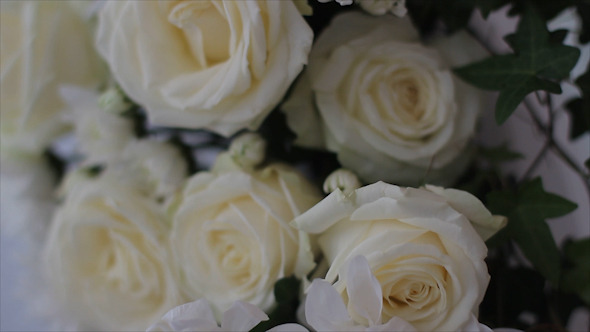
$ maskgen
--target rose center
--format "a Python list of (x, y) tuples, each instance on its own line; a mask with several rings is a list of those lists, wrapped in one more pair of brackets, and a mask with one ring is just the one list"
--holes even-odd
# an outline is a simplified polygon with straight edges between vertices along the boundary
[(393, 306), (398, 306), (407, 305), (414, 308), (419, 309), (423, 307), (431, 292), (437, 292), (431, 285), (429, 285), (422, 283), (415, 282), (405, 287), (409, 287), (400, 289), (393, 294), (391, 294), (383, 299), (389, 303)]
[(197, 1), (183, 1), (173, 7), (169, 14), (168, 18), (169, 22), (181, 29), (185, 39), (193, 55), (202, 68), (208, 67), (224, 61), (228, 59), (230, 55), (230, 49), (231, 31), (222, 2)]
[(443, 310), (446, 305), (446, 283), (447, 273), (444, 267), (437, 264), (425, 263), (423, 257), (409, 257), (390, 265), (384, 266), (375, 271), (375, 275), (382, 287), (383, 301), (383, 320), (386, 321), (391, 318), (398, 316), (410, 322), (414, 321), (420, 317), (426, 317), (431, 315), (435, 315)]
[(250, 251), (247, 244), (240, 240), (244, 236), (240, 236), (239, 232), (232, 230), (219, 230), (211, 232), (208, 238), (209, 246), (214, 254), (214, 256), (223, 275), (227, 276), (237, 284), (241, 284), (250, 279), (250, 258), (248, 254)]
[(416, 121), (420, 120), (424, 114), (424, 108), (417, 107), (419, 100), (419, 91), (416, 85), (411, 79), (406, 79), (400, 82), (395, 82), (392, 87), (394, 92), (393, 96), (396, 100), (396, 102), (400, 107), (398, 108), (402, 111), (405, 111), (407, 115)]

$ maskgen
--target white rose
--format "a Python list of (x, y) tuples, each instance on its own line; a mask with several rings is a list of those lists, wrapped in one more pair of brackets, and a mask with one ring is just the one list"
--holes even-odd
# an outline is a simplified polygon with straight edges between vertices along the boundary
[(155, 203), (136, 192), (111, 182), (98, 179), (72, 190), (55, 214), (46, 245), (44, 262), (56, 296), (79, 322), (82, 329), (117, 330), (144, 330), (166, 312), (182, 302), (171, 268), (167, 240), (168, 233), (164, 216)]
[(58, 113), (65, 107), (58, 91), (59, 84), (71, 84), (85, 86), (96, 86), (103, 77), (103, 67), (93, 49), (90, 29), (68, 2), (62, 1), (0, 1), (0, 70), (2, 74), (0, 78), (0, 147), (3, 159), (12, 157), (14, 152), (40, 153), (59, 134), (63, 131), (65, 125)]
[(77, 144), (77, 149), (85, 156), (84, 163), (89, 164), (106, 163), (114, 159), (118, 158), (127, 144), (135, 139), (134, 134), (134, 130), (132, 121), (119, 115), (102, 110), (98, 104), (99, 94), (92, 90), (88, 90), (70, 86), (61, 86), (60, 93), (68, 108), (66, 115), (66, 120), (73, 125)]
[(321, 199), (319, 192), (294, 170), (284, 165), (275, 164), (258, 171), (247, 172), (225, 164), (231, 163), (231, 157), (218, 159), (213, 172), (201, 172), (192, 177), (185, 187), (182, 200), (174, 216), (171, 237), (173, 255), (180, 270), (181, 284), (189, 298), (194, 299), (204, 297), (210, 302), (217, 317), (235, 301), (247, 301), (267, 311), (274, 305), (273, 286), (278, 279), (295, 274), (298, 278), (304, 276), (314, 267), (313, 256), (307, 234), (290, 226), (289, 222)]
[[(359, 189), (347, 196), (337, 190), (315, 206), (295, 219), (293, 224), (302, 230), (312, 233), (319, 233), (318, 242), (330, 266), (325, 279), (331, 282), (338, 280), (334, 285), (347, 302), (347, 278), (343, 271), (352, 258), (361, 255), (368, 260), (372, 273), (379, 282), (383, 299), (380, 321), (385, 322), (394, 317), (400, 317), (420, 331), (461, 331), (463, 327), (478, 321), (474, 317), (487, 288), (489, 277), (484, 259), (487, 254), (486, 246), (465, 215), (456, 210), (441, 196), (422, 189), (404, 188), (379, 182)], [(355, 303), (347, 303), (347, 307), (352, 319), (366, 325), (365, 319), (355, 312)]]
[(119, 158), (111, 162), (106, 168), (104, 176), (136, 188), (149, 196), (157, 198), (164, 198), (175, 193), (179, 189), (181, 188), (188, 175), (188, 167), (186, 161), (180, 152), (180, 150), (171, 144), (147, 139), (130, 142), (123, 150)]
[[(469, 161), (466, 147), (473, 134), (482, 99), (480, 92), (455, 78), (449, 68), (468, 62), (484, 52), (478, 44), (466, 34), (460, 33), (447, 38), (439, 38), (428, 46), (421, 45), (417, 31), (412, 26), (410, 20), (388, 17), (370, 17), (357, 12), (337, 16), (318, 39), (311, 53), (307, 73), (311, 88), (297, 87), (284, 107), (290, 127), (302, 138), (305, 134), (301, 129), (306, 127), (304, 123), (322, 123), (324, 140), (311, 142), (309, 137), (297, 142), (312, 147), (324, 146), (330, 150), (336, 152), (342, 165), (358, 174), (364, 182), (386, 181), (407, 185), (416, 185), (423, 181), (448, 185), (461, 173)], [(314, 120), (315, 111), (307, 107), (304, 102), (290, 100), (314, 98), (320, 116)], [(304, 78), (297, 84), (306, 84)]]
[(110, 66), (115, 77), (124, 91), (134, 100), (146, 108), (151, 121), (155, 124), (188, 128), (206, 128), (227, 136), (243, 128), (256, 129), (266, 116), (281, 99), (306, 62), (314, 34), (291, 1), (110, 1), (105, 4), (99, 16), (97, 47)]

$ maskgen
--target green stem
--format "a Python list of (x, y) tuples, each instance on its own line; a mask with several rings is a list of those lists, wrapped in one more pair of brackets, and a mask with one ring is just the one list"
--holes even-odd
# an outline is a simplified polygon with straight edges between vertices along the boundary
[(553, 118), (551, 109), (548, 105), (549, 115), (549, 124), (545, 125), (534, 111), (534, 108), (529, 101), (525, 100), (525, 107), (539, 131), (543, 132), (547, 138), (547, 143), (551, 149), (555, 152), (558, 157), (563, 161), (580, 177), (581, 177), (585, 185), (587, 191), (590, 192), (590, 174), (586, 173), (583, 169), (579, 167), (560, 145), (560, 144), (555, 141), (553, 134)]
[(545, 155), (546, 153), (549, 149), (551, 145), (550, 140), (546, 140), (543, 146), (529, 166), (524, 173), (521, 180), (525, 180), (529, 179), (532, 173), (538, 166), (540, 162)]

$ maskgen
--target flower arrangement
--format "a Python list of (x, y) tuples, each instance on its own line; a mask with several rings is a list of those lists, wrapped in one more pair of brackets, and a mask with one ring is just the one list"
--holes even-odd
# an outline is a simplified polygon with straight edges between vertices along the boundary
[[(489, 331), (590, 329), (590, 321), (570, 323), (590, 312), (590, 234), (575, 234), (561, 242), (546, 221), (589, 206), (586, 197), (575, 202), (545, 190), (541, 177), (533, 177), (541, 162), (553, 153), (590, 193), (590, 153), (579, 157), (565, 147), (582, 142), (589, 152), (590, 111), (588, 84), (588, 3), (582, 0), (545, 3), (523, 0), (493, 0), (486, 2), (411, 0), (317, 0), (1, 1), (0, 161), (3, 186), (2, 235), (20, 239), (28, 247), (28, 302), (35, 313), (53, 323), (48, 329), (128, 331)], [(544, 139), (542, 148), (518, 177), (506, 166), (523, 155), (509, 144), (490, 147), (480, 136), (490, 113), (498, 125), (526, 112)], [(510, 49), (501, 53), (476, 29), (497, 12), (517, 21), (514, 32), (504, 37)], [(568, 112), (572, 123), (566, 146), (555, 131), (556, 116)], [(547, 29), (560, 12), (579, 22), (572, 31)], [(566, 85), (580, 89), (573, 98), (556, 102)], [(6, 204), (5, 191), (19, 204)]]

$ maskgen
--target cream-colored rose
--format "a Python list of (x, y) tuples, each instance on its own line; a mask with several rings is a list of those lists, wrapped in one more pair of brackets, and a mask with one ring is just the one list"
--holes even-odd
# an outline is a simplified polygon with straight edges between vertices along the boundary
[(99, 94), (92, 90), (83, 89), (71, 86), (62, 86), (60, 89), (60, 94), (67, 105), (67, 111), (64, 112), (66, 121), (71, 124), (74, 130), (78, 151), (84, 155), (84, 164), (100, 164), (109, 162), (120, 157), (126, 145), (135, 139), (134, 134), (133, 122), (129, 119), (116, 114), (105, 111), (100, 108), (98, 103), (99, 99)]
[[(457, 79), (451, 72), (451, 67), (460, 65), (485, 54), (477, 42), (462, 32), (447, 38), (438, 38), (429, 45), (420, 44), (418, 33), (412, 26), (409, 18), (381, 17), (370, 17), (357, 12), (338, 15), (318, 39), (311, 53), (306, 77), (297, 83), (308, 86), (297, 86), (289, 100), (283, 107), (290, 126), (301, 138), (297, 143), (312, 147), (324, 146), (329, 150), (336, 152), (342, 165), (358, 174), (364, 182), (374, 182), (380, 180), (407, 185), (417, 185), (424, 182), (448, 185), (459, 175), (469, 161), (468, 143), (473, 134), (482, 99), (480, 92)], [(320, 123), (323, 128), (323, 140), (321, 135), (310, 136), (304, 130), (312, 126), (308, 124)], [(314, 98), (317, 112), (300, 100)]]
[(358, 189), (350, 195), (345, 195), (338, 189), (315, 206), (295, 219), (293, 224), (301, 230), (319, 234), (318, 243), (330, 265), (326, 277), (343, 296), (352, 319), (363, 325), (367, 324), (361, 313), (355, 311), (358, 305), (347, 300), (347, 276), (343, 274), (349, 261), (356, 256), (364, 256), (368, 260), (372, 273), (380, 283), (383, 302), (380, 321), (386, 322), (393, 317), (399, 317), (410, 323), (419, 331), (460, 331), (473, 321), (486, 290), (489, 278), (484, 260), (487, 254), (487, 249), (482, 239), (470, 222), (468, 214), (463, 214), (443, 197), (423, 189), (405, 188), (380, 182)]
[(97, 44), (98, 50), (109, 64), (114, 76), (122, 88), (132, 99), (146, 108), (150, 119), (154, 124), (187, 128), (206, 128), (227, 136), (243, 128), (256, 129), (266, 116), (281, 99), (306, 62), (314, 35), (292, 1), (263, 0), (259, 1), (162, 1), (108, 1), (100, 12)]
[(172, 272), (167, 241), (168, 230), (165, 217), (154, 202), (135, 191), (111, 181), (97, 179), (73, 188), (54, 216), (45, 250), (45, 265), (57, 299), (63, 303), (73, 317), (79, 321), (81, 329), (120, 331), (125, 330), (144, 330), (169, 310), (183, 302)]
[(98, 85), (103, 77), (103, 66), (94, 52), (91, 31), (84, 21), (67, 1), (3, 1), (0, 4), (0, 145), (1, 159), (10, 158), (23, 152), (32, 153), (39, 153), (63, 130), (65, 125), (59, 113), (65, 106), (59, 94), (58, 88), (61, 83), (91, 87)]
[(267, 312), (274, 305), (273, 286), (278, 279), (295, 274), (298, 278), (304, 276), (314, 267), (313, 256), (307, 234), (290, 226), (289, 222), (321, 199), (319, 192), (298, 173), (285, 165), (275, 164), (258, 171), (247, 172), (224, 164), (233, 162), (230, 157), (218, 159), (213, 172), (201, 172), (192, 177), (185, 187), (182, 199), (173, 219), (171, 242), (176, 263), (180, 270), (181, 285), (190, 299), (196, 299), (202, 297), (208, 300), (218, 318), (235, 300), (247, 301)]

